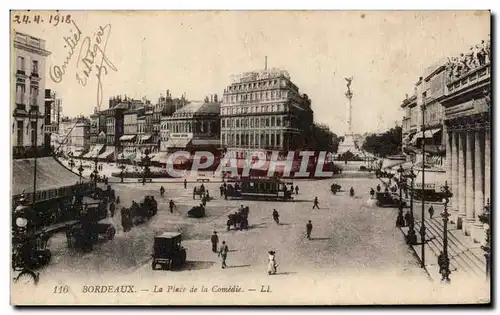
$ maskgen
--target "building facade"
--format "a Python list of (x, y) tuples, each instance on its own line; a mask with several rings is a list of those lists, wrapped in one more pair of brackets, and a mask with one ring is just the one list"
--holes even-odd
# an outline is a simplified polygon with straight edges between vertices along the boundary
[(171, 117), (167, 117), (166, 132), (168, 132), (168, 136), (164, 142), (163, 146), (167, 151), (172, 152), (183, 150), (193, 153), (196, 151), (209, 151), (215, 153), (220, 145), (220, 113), (221, 103), (218, 99), (217, 95), (211, 95), (210, 97), (206, 97), (204, 101), (192, 101), (175, 112)]
[(225, 89), (221, 109), (221, 145), (234, 155), (243, 156), (252, 149), (260, 149), (268, 151), (288, 151), (302, 149), (307, 146), (306, 140), (313, 122), (313, 112), (311, 108), (311, 102), (307, 95), (301, 95), (298, 88), (291, 80), (287, 71), (276, 69), (245, 73), (234, 78), (232, 84)]
[[(13, 35), (13, 58), (15, 58), (15, 67), (12, 67), (14, 72), (11, 74), (12, 86), (15, 86), (15, 95), (11, 98), (13, 101), (11, 107), (12, 115), (11, 142), (13, 146), (13, 158), (31, 157), (35, 151), (39, 155), (43, 153), (45, 112), (45, 58), (51, 54), (45, 48), (45, 41), (41, 39), (23, 33), (15, 32)], [(45, 156), (50, 152), (45, 152)]]
[(478, 242), (483, 242), (486, 234), (483, 225), (478, 217), (485, 212), (485, 207), (491, 200), (491, 148), (492, 144), (491, 137), (491, 52), (489, 43), (482, 43), (481, 51), (475, 55), (475, 59), (471, 60), (467, 63), (449, 63), (447, 81), (448, 94), (443, 100), (446, 131), (445, 138), (447, 158), (447, 171), (448, 183), (453, 194), (451, 218), (458, 228)]

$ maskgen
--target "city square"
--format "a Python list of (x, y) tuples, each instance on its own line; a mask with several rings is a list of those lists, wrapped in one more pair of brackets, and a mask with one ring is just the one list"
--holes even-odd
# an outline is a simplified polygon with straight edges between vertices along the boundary
[[(294, 46), (280, 28), (264, 27), (273, 38), (284, 42), (263, 49), (256, 45), (247, 61), (210, 45), (199, 46), (212, 53), (188, 55), (180, 46), (173, 50), (171, 59), (146, 56), (159, 52), (153, 29), (130, 54), (139, 64), (126, 62), (111, 43), (133, 25), (142, 25), (144, 17), (130, 15), (127, 25), (110, 11), (108, 24), (96, 28), (89, 13), (35, 13), (17, 13), (19, 27), (13, 32), (15, 93), (12, 103), (12, 299), (29, 304), (231, 305), (304, 304), (319, 305), (490, 304), (491, 246), (491, 47), (487, 15), (449, 14), (462, 29), (468, 22), (475, 31), (446, 36), (447, 22), (422, 13), (381, 14), (331, 13), (342, 21), (357, 21), (361, 28), (353, 30), (365, 49), (388, 49), (383, 31), (373, 35), (380, 41), (362, 35), (376, 27), (384, 29), (403, 20), (418, 25), (421, 17), (436, 22), (443, 56), (426, 51), (426, 57), (397, 49), (389, 52), (409, 65), (401, 68), (383, 58), (346, 56), (331, 49), (332, 56), (343, 56), (343, 62), (330, 57), (306, 58), (303, 64), (270, 48)], [(183, 25), (197, 25), (202, 12), (161, 22), (199, 45), (207, 39), (186, 29)], [(303, 42), (315, 46), (316, 23), (304, 36), (309, 12), (300, 17), (283, 16), (283, 27), (300, 21)], [(23, 21), (55, 21), (62, 24), (57, 36), (40, 34)], [(84, 51), (93, 45), (101, 65), (92, 77), (93, 61), (81, 56), (70, 66), (75, 47)], [(173, 69), (173, 60), (184, 60), (177, 76), (166, 76), (162, 69)], [(265, 21), (265, 12), (248, 13), (248, 21)], [(255, 31), (251, 22), (240, 22), (247, 35)], [(239, 13), (225, 12), (219, 18), (230, 21)], [(79, 40), (90, 29), (98, 29), (96, 36)], [(336, 30), (334, 35), (349, 42), (352, 38)], [(304, 56), (302, 43), (291, 56)], [(97, 100), (89, 89), (96, 84)], [(62, 37), (66, 46), (56, 48)], [(245, 47), (233, 33), (234, 42)], [(192, 55), (205, 61), (194, 63)], [(189, 71), (199, 71), (187, 80)]]

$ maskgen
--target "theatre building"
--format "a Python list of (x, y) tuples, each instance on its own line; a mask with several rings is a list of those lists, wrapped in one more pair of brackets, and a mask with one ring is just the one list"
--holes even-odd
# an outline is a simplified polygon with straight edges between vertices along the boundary
[(233, 156), (244, 158), (247, 153), (260, 149), (268, 152), (275, 151), (291, 151), (300, 150), (308, 146), (306, 142), (313, 120), (313, 112), (311, 108), (311, 101), (306, 94), (300, 94), (299, 89), (292, 81), (287, 71), (278, 69), (267, 69), (260, 71), (244, 73), (233, 78), (233, 83), (224, 90), (224, 95), (221, 107), (221, 145)]
[(491, 203), (491, 148), (492, 144), (491, 137), (491, 65), (489, 60), (485, 63), (483, 59), (479, 66), (468, 71), (450, 76), (447, 81), (448, 95), (442, 102), (444, 107), (446, 134), (445, 133), (447, 163), (446, 167), (448, 182), (453, 194), (451, 219), (459, 229), (476, 241), (482, 242), (486, 234), (478, 215), (483, 215), (488, 199)]
[(218, 156), (220, 141), (220, 109), (221, 103), (218, 99), (217, 95), (211, 95), (210, 97), (206, 97), (204, 101), (192, 101), (175, 112), (171, 117), (167, 117), (165, 127), (169, 132), (162, 146), (160, 142), (160, 147), (164, 148), (168, 152), (160, 152), (152, 161), (160, 161), (160, 163), (166, 160), (167, 153), (172, 153), (178, 151), (189, 151), (193, 156), (196, 151), (208, 151)]

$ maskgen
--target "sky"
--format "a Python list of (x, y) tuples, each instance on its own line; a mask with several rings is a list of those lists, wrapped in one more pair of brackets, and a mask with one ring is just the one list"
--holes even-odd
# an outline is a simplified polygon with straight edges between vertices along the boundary
[[(82, 75), (82, 60), (77, 67), (78, 55), (88, 35), (94, 44), (97, 30), (108, 25), (109, 35), (104, 55), (116, 68), (101, 75), (103, 101), (100, 109), (107, 109), (109, 96), (120, 94), (135, 98), (146, 97), (154, 102), (168, 89), (173, 97), (180, 97), (184, 92), (189, 100), (203, 100), (206, 95), (217, 93), (221, 97), (224, 90), (231, 83), (231, 75), (254, 70), (263, 70), (267, 55), (269, 68), (275, 67), (287, 70), (300, 91), (311, 98), (316, 122), (328, 124), (332, 131), (340, 135), (347, 131), (348, 104), (344, 94), (346, 90), (345, 77), (354, 76), (352, 84), (353, 130), (358, 133), (382, 131), (394, 127), (402, 118), (401, 103), (407, 93), (411, 94), (415, 83), (427, 67), (439, 60), (451, 56), (456, 56), (490, 36), (490, 17), (487, 12), (459, 11), (255, 11), (183, 11), (150, 11), (136, 12), (84, 11), (58, 12), (64, 16), (69, 13), (82, 34), (73, 55), (67, 59), (69, 48), (64, 38), (77, 32), (74, 24), (48, 22), (53, 11), (12, 12), (16, 14), (40, 15), (43, 23), (20, 24), (10, 23), (13, 29), (46, 40), (46, 49), (52, 53), (46, 60), (46, 88), (54, 89), (63, 102), (63, 114), (72, 117), (80, 114), (90, 115), (97, 104), (98, 79), (94, 67), (84, 88), (79, 83), (75, 75)], [(60, 67), (69, 59), (62, 81), (56, 84), (48, 74), (56, 66)], [(98, 52), (93, 68), (103, 56)]]

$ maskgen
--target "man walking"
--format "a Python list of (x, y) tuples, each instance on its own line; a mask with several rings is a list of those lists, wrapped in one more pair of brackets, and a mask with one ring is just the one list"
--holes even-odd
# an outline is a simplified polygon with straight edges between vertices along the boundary
[(428, 210), (430, 218), (431, 219), (433, 218), (434, 212), (433, 206), (431, 205)]
[(313, 209), (317, 208), (318, 210), (319, 208), (319, 204), (318, 197), (315, 197), (314, 200), (314, 204), (312, 208)]
[(110, 205), (109, 209), (110, 207), (110, 213), (111, 217), (114, 217), (115, 211), (115, 205), (113, 201), (111, 201)]
[(379, 183), (376, 188), (378, 193), (379, 192), (381, 191), (381, 187)]
[(211, 235), (212, 251), (215, 253), (217, 253), (217, 250), (219, 239), (216, 231), (215, 230), (212, 236)]
[(306, 226), (306, 229), (307, 239), (310, 240), (310, 236), (312, 231), (313, 226), (311, 222), (311, 220), (309, 220)]
[(184, 179), (184, 189), (188, 188), (187, 187), (187, 181), (188, 180)]
[(220, 258), (221, 256), (222, 262), (221, 268), (224, 269), (228, 266), (226, 264), (227, 254), (229, 250), (228, 247), (225, 242), (226, 241), (223, 241), (219, 253)]
[(173, 210), (175, 205), (172, 199), (171, 199), (169, 203), (170, 213), (173, 213)]

